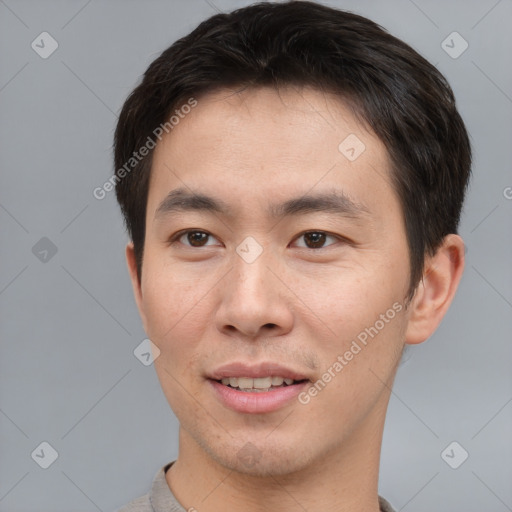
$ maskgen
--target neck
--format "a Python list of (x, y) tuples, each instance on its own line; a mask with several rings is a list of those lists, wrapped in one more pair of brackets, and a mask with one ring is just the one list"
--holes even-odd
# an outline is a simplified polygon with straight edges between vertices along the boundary
[(339, 446), (320, 456), (313, 463), (298, 471), (284, 475), (255, 476), (237, 472), (219, 464), (202, 449), (187, 432), (180, 428), (180, 449), (178, 459), (166, 473), (167, 483), (178, 501), (188, 510), (199, 510), (203, 512), (222, 512), (226, 510), (243, 510), (247, 512), (261, 512), (272, 509), (288, 512), (300, 510), (321, 510), (325, 512), (352, 512), (357, 511), (378, 512), (378, 473), (385, 413), (385, 407), (372, 411), (377, 417), (369, 418)]

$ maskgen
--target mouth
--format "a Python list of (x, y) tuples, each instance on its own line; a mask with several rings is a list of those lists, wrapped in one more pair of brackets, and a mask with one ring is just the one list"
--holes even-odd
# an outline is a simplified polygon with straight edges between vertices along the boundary
[(208, 379), (215, 398), (225, 407), (239, 413), (259, 414), (272, 412), (291, 404), (311, 381), (303, 374), (281, 365), (263, 362), (258, 364), (233, 363), (222, 366), (209, 375)]
[(267, 376), (254, 378), (248, 377), (226, 377), (215, 381), (229, 388), (243, 392), (254, 393), (263, 393), (303, 383), (307, 381), (307, 379), (301, 379), (297, 380), (280, 376)]

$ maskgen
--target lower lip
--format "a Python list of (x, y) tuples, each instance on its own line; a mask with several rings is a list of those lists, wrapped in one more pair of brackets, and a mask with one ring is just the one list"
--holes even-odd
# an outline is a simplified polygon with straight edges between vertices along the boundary
[(264, 392), (247, 392), (234, 389), (214, 380), (209, 380), (217, 396), (224, 405), (238, 412), (253, 414), (266, 413), (278, 410), (294, 400), (307, 385), (307, 381), (302, 382), (283, 387), (277, 388)]

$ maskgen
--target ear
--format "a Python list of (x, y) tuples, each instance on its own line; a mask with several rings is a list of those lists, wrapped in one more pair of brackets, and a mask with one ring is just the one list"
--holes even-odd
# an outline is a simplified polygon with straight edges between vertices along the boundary
[(425, 263), (425, 268), (422, 279), (418, 285), (410, 305), (409, 319), (406, 331), (405, 340), (407, 344), (418, 344), (430, 337), (437, 328), (449, 307), (455, 294), (463, 272), (465, 249), (463, 240), (459, 235), (451, 234), (445, 237), (442, 244), (433, 256), (429, 257)]
[(141, 285), (141, 282), (138, 274), (136, 260), (133, 242), (129, 242), (126, 247), (126, 256), (127, 264), (132, 284), (134, 295), (135, 300), (143, 323), (144, 328), (146, 328), (146, 317), (144, 309)]

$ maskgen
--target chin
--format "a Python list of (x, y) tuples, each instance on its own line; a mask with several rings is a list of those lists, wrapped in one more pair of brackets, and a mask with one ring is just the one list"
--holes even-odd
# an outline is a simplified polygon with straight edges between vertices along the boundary
[[(264, 437), (257, 439), (253, 436), (248, 435), (245, 439), (239, 438), (235, 440), (231, 438), (224, 443), (219, 443), (213, 446), (203, 440), (200, 444), (203, 448), (214, 461), (228, 470), (241, 474), (262, 478), (272, 476), (278, 477), (292, 474), (308, 468), (315, 458), (311, 452), (305, 451), (305, 443), (298, 440), (294, 444), (289, 435), (287, 439), (289, 444), (284, 443), (285, 439), (276, 439), (272, 442)], [(310, 440), (307, 444), (312, 449)]]

